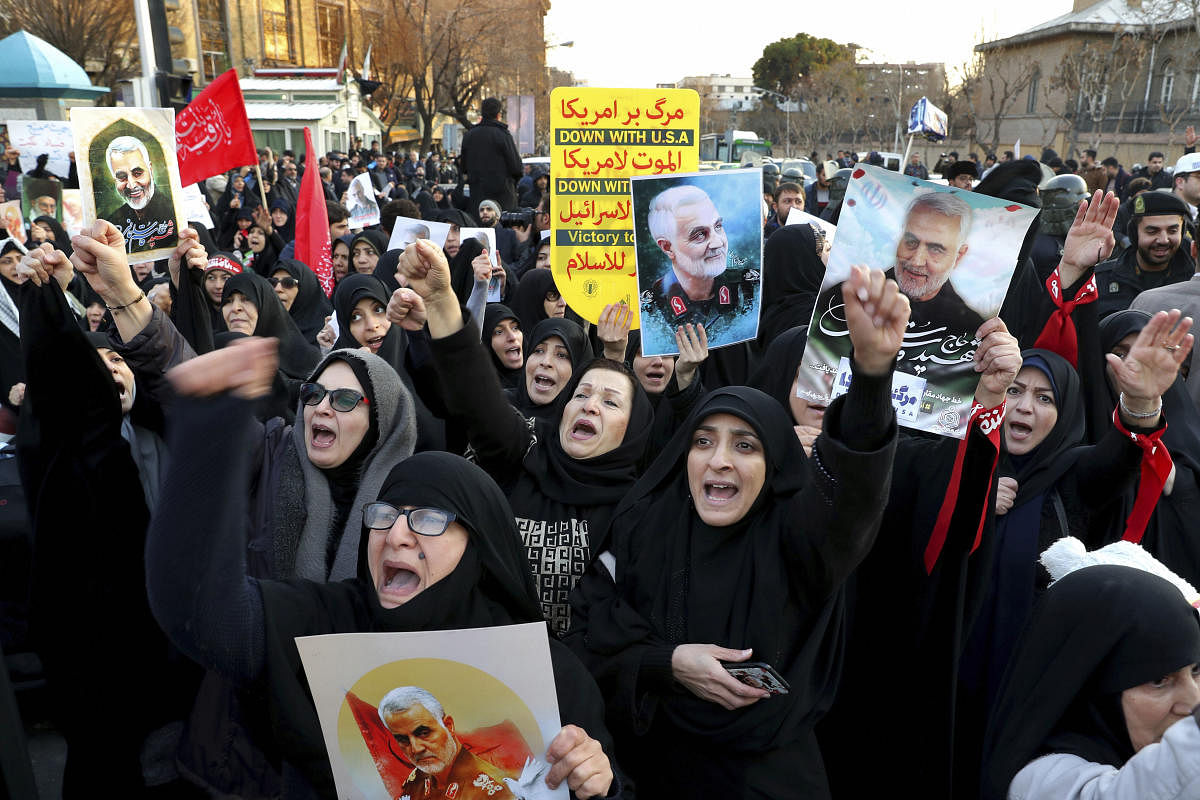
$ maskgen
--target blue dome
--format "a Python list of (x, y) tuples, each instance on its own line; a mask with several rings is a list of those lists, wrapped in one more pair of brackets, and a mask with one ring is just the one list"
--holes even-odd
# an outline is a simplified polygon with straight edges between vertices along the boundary
[(0, 96), (32, 96), (92, 99), (108, 92), (108, 87), (94, 87), (84, 69), (65, 54), (42, 39), (22, 30), (0, 40), (0, 64), (7, 65), (0, 76)]

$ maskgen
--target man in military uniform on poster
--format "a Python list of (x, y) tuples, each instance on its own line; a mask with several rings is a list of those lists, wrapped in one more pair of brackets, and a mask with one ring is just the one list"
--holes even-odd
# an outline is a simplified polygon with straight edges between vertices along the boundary
[(453, 719), (430, 692), (415, 686), (394, 688), (381, 700), (378, 709), (381, 720), (394, 737), (401, 756), (415, 767), (403, 785), (404, 796), (412, 800), (426, 800), (430, 798), (445, 798), (449, 800), (513, 800), (513, 795), (504, 783), (501, 771), (464, 748), (455, 733)]
[[(105, 159), (114, 184), (115, 191), (122, 204), (104, 217), (122, 232), (129, 253), (174, 246), (178, 243), (174, 205), (168, 189), (162, 192), (156, 188), (154, 171), (145, 145), (134, 136), (121, 136), (113, 139), (106, 150)], [(101, 205), (97, 196), (97, 207)]]
[(748, 267), (728, 267), (728, 240), (722, 216), (707, 193), (695, 185), (681, 185), (662, 191), (650, 201), (647, 220), (650, 235), (668, 260), (670, 267), (641, 297), (643, 327), (659, 327), (667, 340), (673, 342), (676, 328), (688, 324), (703, 324), (711, 346), (719, 346), (721, 332), (743, 313), (753, 311), (759, 274), (757, 261)]
[(1174, 194), (1158, 191), (1148, 191), (1138, 194), (1132, 201), (1132, 214), (1126, 232), (1132, 244), (1117, 257), (1096, 265), (1095, 276), (1098, 293), (1097, 311), (1100, 318), (1128, 308), (1141, 291), (1189, 280), (1195, 273), (1195, 263), (1190, 255), (1192, 235), (1189, 225), (1190, 215), (1186, 203)]

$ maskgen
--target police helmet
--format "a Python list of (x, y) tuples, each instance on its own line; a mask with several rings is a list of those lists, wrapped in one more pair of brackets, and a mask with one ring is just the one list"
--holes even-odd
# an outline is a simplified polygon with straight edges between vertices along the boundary
[(1040, 213), (1041, 231), (1053, 236), (1066, 236), (1074, 220), (1081, 200), (1085, 199), (1089, 196), (1086, 183), (1081, 176), (1073, 174), (1063, 174), (1046, 181), (1039, 189), (1042, 202), (1042, 209)]
[(805, 176), (802, 170), (796, 167), (789, 167), (783, 171), (782, 175), (785, 180), (794, 181), (802, 181)]
[(780, 174), (780, 169), (778, 165), (772, 162), (765, 161), (762, 165), (763, 172), (765, 176), (776, 176)]

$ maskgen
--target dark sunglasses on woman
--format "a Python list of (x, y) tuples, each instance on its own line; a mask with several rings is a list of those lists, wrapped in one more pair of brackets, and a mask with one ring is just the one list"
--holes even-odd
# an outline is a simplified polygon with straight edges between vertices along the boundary
[(330, 400), (330, 405), (335, 411), (344, 412), (351, 412), (359, 403), (368, 404), (369, 400), (362, 394), (350, 388), (341, 388), (328, 390), (319, 383), (307, 382), (301, 384), (300, 391), (300, 398), (303, 405), (312, 406), (317, 406), (328, 393)]
[(292, 289), (298, 287), (298, 281), (294, 278), (289, 276), (281, 277), (273, 277), (268, 278), (269, 283), (273, 286), (281, 285), (286, 289)]

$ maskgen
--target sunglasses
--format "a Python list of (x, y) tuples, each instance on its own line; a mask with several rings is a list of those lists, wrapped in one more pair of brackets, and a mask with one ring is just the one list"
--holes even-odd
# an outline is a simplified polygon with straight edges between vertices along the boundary
[(319, 383), (307, 382), (301, 384), (300, 391), (300, 398), (303, 405), (310, 406), (317, 406), (328, 393), (331, 407), (337, 412), (350, 412), (360, 403), (368, 405), (369, 401), (364, 395), (350, 388), (341, 388), (328, 390)]
[(298, 286), (298, 282), (295, 278), (288, 276), (283, 277), (272, 277), (268, 279), (269, 283), (274, 287), (280, 285), (286, 289), (292, 289)]
[(441, 509), (429, 507), (419, 507), (408, 509), (399, 509), (386, 502), (367, 503), (363, 508), (363, 525), (373, 531), (382, 531), (389, 530), (401, 516), (406, 517), (410, 529), (420, 535), (433, 537), (442, 535), (456, 518), (455, 514)]

